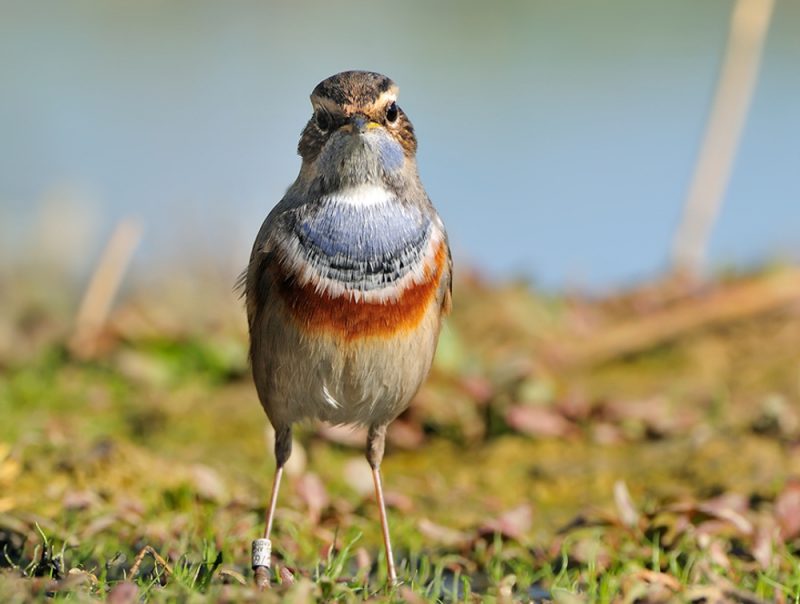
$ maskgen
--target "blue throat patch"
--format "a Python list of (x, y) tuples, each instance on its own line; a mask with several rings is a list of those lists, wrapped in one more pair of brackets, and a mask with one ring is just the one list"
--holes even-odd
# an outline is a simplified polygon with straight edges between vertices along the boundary
[(334, 279), (355, 289), (366, 290), (382, 288), (402, 277), (420, 263), (431, 234), (431, 219), (418, 209), (395, 200), (368, 206), (351, 204), (334, 199), (311, 207), (306, 206), (308, 214), (296, 216), (294, 230), (308, 262), (329, 279)]
[(403, 148), (396, 141), (389, 139), (381, 139), (378, 144), (379, 156), (383, 169), (387, 172), (393, 172), (402, 168), (405, 158)]

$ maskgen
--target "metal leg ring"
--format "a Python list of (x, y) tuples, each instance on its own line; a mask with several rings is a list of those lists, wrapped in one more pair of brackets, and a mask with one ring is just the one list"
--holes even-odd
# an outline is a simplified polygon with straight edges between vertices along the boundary
[(271, 567), (271, 540), (266, 538), (260, 538), (252, 541), (252, 568), (264, 567), (268, 569)]

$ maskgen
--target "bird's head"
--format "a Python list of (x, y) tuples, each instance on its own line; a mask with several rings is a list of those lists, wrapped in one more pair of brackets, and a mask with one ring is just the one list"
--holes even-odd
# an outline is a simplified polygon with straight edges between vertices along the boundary
[(415, 169), (415, 156), (417, 144), (412, 124), (397, 103), (398, 88), (392, 80), (378, 73), (359, 71), (347, 71), (332, 76), (319, 83), (311, 93), (313, 114), (302, 133), (298, 147), (305, 168), (329, 187), (338, 187), (369, 183), (395, 184)]

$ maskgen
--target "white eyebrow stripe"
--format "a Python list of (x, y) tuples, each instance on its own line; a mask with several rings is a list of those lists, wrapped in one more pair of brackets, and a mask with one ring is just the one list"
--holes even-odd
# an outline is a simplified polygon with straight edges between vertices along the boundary
[(397, 98), (397, 91), (390, 89), (380, 94), (374, 104), (377, 105), (389, 104), (391, 102), (396, 102)]
[[(339, 105), (328, 97), (314, 96), (312, 95), (311, 100), (314, 110), (321, 107), (334, 114), (344, 111), (355, 111), (366, 108), (347, 103), (343, 105)], [(396, 102), (398, 97), (398, 88), (393, 86), (379, 95), (377, 99), (368, 105), (369, 108), (382, 107), (392, 102)]]

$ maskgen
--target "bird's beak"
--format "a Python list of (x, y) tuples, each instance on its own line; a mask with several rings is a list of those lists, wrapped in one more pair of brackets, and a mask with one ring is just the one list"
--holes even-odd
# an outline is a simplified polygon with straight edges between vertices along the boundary
[(379, 123), (372, 121), (365, 115), (357, 113), (351, 116), (350, 118), (340, 129), (346, 132), (363, 133), (370, 129), (383, 127)]

